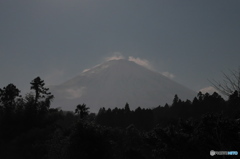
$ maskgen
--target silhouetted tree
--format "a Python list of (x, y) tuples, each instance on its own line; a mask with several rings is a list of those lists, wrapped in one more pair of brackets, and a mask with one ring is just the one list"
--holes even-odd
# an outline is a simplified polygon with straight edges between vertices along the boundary
[[(49, 88), (45, 88), (44, 86), (45, 86), (44, 80), (40, 80), (42, 79), (40, 77), (36, 77), (30, 84), (31, 84), (31, 89), (35, 91), (34, 102), (32, 106), (36, 107), (37, 112), (43, 115), (47, 112), (54, 97), (49, 91)], [(41, 99), (43, 100), (40, 100)]]
[(178, 104), (180, 99), (179, 98), (177, 95), (177, 93), (174, 97), (172, 106), (174, 106)]
[(83, 103), (82, 105), (80, 104), (76, 106), (75, 113), (79, 115), (80, 119), (82, 119), (86, 116), (88, 115), (89, 111), (88, 110), (89, 108), (85, 106), (87, 105)]
[(125, 107), (125, 111), (128, 112), (130, 112), (130, 108), (128, 103), (126, 103)]
[(228, 100), (227, 103), (227, 114), (232, 118), (240, 118), (240, 95), (239, 97), (240, 92), (236, 91), (230, 95)]
[(16, 88), (16, 86), (12, 84), (10, 84), (8, 85), (2, 89), (0, 89), (0, 105), (3, 109), (4, 112), (8, 114), (11, 113), (13, 113), (15, 109), (16, 103), (17, 105), (17, 101), (16, 98), (18, 97), (22, 97), (19, 95), (20, 91), (20, 90)]
[(45, 98), (45, 96), (47, 96), (46, 98), (48, 102), (52, 99), (53, 99), (54, 96), (50, 94), (52, 93), (48, 92), (49, 88), (45, 88), (44, 86), (45, 86), (44, 80), (40, 80), (42, 79), (40, 77), (36, 77), (30, 84), (31, 84), (31, 89), (35, 91), (35, 96), (34, 103), (36, 104), (40, 98)]
[(238, 70), (229, 70), (230, 73), (229, 74), (223, 73), (225, 72), (222, 72), (223, 76), (223, 81), (221, 82), (215, 80), (211, 81), (210, 81), (215, 88), (223, 94), (229, 96), (235, 92), (236, 91), (240, 92), (240, 68), (239, 66)]
[(166, 103), (164, 107), (164, 108), (169, 109), (169, 105)]

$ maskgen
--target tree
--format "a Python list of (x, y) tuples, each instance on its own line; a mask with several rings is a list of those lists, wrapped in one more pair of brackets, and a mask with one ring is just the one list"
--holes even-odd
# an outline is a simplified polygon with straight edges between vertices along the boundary
[(170, 106), (166, 103), (164, 107), (166, 109), (170, 108), (168, 107)]
[(45, 98), (45, 94), (47, 96), (46, 98), (46, 102), (50, 102), (50, 100), (54, 98), (53, 94), (52, 96), (50, 92), (48, 92), (49, 88), (45, 88), (44, 86), (45, 84), (43, 79), (42, 81), (40, 77), (36, 77), (30, 84), (31, 84), (31, 90), (34, 90), (35, 92), (35, 96), (34, 101), (35, 105), (39, 100), (41, 98)]
[(125, 110), (128, 114), (130, 112), (130, 108), (128, 103), (126, 103), (125, 106)]
[(20, 91), (20, 90), (16, 88), (16, 86), (12, 84), (10, 84), (8, 85), (2, 89), (0, 89), (0, 103), (3, 108), (4, 111), (8, 113), (13, 112), (15, 108), (17, 102), (16, 99), (18, 97), (22, 97), (19, 95)]
[(178, 97), (176, 93), (173, 100), (173, 102), (172, 106), (176, 106), (180, 101), (179, 97)]
[[(35, 92), (35, 94), (33, 104), (36, 110), (41, 114), (45, 114), (48, 110), (50, 106), (52, 99), (53, 101), (54, 96), (49, 92), (48, 93), (49, 88), (45, 88), (44, 86), (45, 84), (43, 80), (42, 81), (40, 77), (35, 78), (30, 84), (31, 84), (31, 90), (32, 88)], [(43, 100), (40, 101), (41, 97)]]
[(240, 117), (239, 112), (240, 114), (240, 92), (235, 91), (232, 95), (229, 96), (228, 105), (228, 111), (229, 115), (235, 118), (235, 117), (239, 118)]
[(228, 96), (228, 97), (234, 93), (236, 91), (240, 92), (240, 66), (238, 70), (229, 70), (229, 72), (231, 73), (227, 74), (223, 72), (222, 71), (223, 77), (223, 81), (221, 82), (214, 80), (209, 82), (211, 82), (211, 83), (214, 87), (216, 89), (222, 93), (223, 94)]
[(89, 108), (85, 106), (87, 105), (83, 103), (82, 105), (80, 104), (76, 106), (75, 113), (79, 115), (80, 119), (82, 119), (86, 116), (88, 115), (89, 111), (88, 110)]

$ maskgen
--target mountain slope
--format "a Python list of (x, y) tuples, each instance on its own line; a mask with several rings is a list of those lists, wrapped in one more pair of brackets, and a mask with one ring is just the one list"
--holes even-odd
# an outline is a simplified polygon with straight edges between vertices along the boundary
[(78, 104), (86, 103), (87, 106), (90, 107), (90, 111), (97, 112), (100, 107), (111, 108), (120, 107), (124, 107), (125, 103), (128, 102), (131, 109), (135, 109), (139, 106), (144, 107), (155, 107), (159, 105), (163, 105), (167, 103), (171, 104), (175, 94), (178, 94), (179, 98), (184, 100), (187, 99), (192, 99), (196, 93), (185, 87), (167, 78), (159, 73), (152, 71), (133, 62), (126, 60), (115, 60), (109, 61), (97, 66), (82, 73), (78, 76), (62, 84), (55, 86), (51, 87), (51, 91), (56, 96), (55, 100), (53, 104), (54, 107), (60, 107), (65, 110), (73, 110), (76, 106)]

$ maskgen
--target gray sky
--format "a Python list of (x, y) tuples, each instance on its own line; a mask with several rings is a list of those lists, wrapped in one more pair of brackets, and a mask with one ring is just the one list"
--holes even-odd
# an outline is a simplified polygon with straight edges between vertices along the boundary
[(194, 0), (150, 0), (43, 0), (39, 1), (25, 0), (0, 0), (0, 74), (1, 72), (0, 89), (10, 83), (14, 83), (18, 88), (24, 92), (29, 91), (31, 80), (38, 76), (45, 80), (47, 84), (58, 84), (77, 75), (86, 69), (103, 62), (108, 57), (119, 55), (123, 56), (127, 58), (131, 56), (136, 59), (148, 61), (155, 70), (167, 74), (171, 74), (174, 80), (196, 91), (211, 85), (207, 79), (212, 79), (221, 80), (222, 76), (220, 71), (226, 71), (229, 69), (237, 69), (239, 65), (240, 55), (240, 0)]

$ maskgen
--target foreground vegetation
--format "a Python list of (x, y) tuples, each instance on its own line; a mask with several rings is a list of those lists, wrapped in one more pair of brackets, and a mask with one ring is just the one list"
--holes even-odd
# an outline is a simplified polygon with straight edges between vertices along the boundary
[[(160, 106), (153, 109), (143, 109), (139, 107), (135, 110), (131, 110), (128, 103), (122, 108), (109, 109), (101, 108), (97, 114), (89, 113), (88, 108), (85, 104), (77, 104), (75, 113), (71, 112), (65, 112), (59, 109), (49, 108), (54, 97), (44, 85), (44, 81), (37, 77), (30, 83), (32, 92), (23, 97), (19, 95), (20, 91), (12, 83), (0, 90), (0, 158), (9, 159), (16, 158), (33, 159), (73, 159), (77, 158), (86, 159), (96, 158), (123, 159), (165, 159), (210, 158), (210, 150), (223, 151), (236, 151), (240, 152), (240, 92), (236, 91), (230, 95), (228, 100), (224, 100), (219, 94), (215, 93), (211, 95), (207, 93), (203, 95), (200, 91), (193, 100), (182, 101), (176, 94), (171, 105)], [(223, 158), (234, 158), (231, 156), (213, 156)]]

